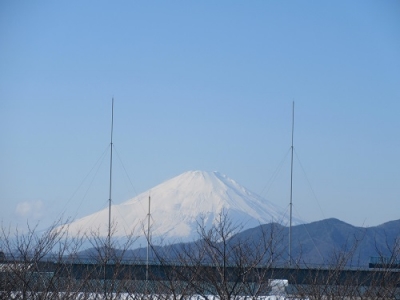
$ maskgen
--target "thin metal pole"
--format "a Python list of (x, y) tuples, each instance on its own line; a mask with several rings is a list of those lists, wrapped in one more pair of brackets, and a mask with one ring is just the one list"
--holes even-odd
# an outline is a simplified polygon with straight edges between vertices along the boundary
[(113, 152), (113, 118), (114, 112), (113, 114), (114, 108), (114, 98), (112, 98), (112, 106), (111, 125), (111, 133), (110, 146), (111, 150), (110, 157), (110, 161), (109, 180), (109, 210), (108, 229), (108, 247), (110, 250), (111, 244), (111, 214), (112, 194), (112, 172)]
[(111, 150), (110, 157), (109, 181), (109, 209), (108, 224), (108, 228), (107, 243), (105, 251), (104, 270), (104, 297), (106, 300), (107, 296), (107, 287), (106, 274), (107, 264), (110, 259), (111, 249), (111, 214), (112, 192), (112, 172), (113, 150), (113, 116), (114, 104), (114, 100), (112, 97), (111, 125), (111, 131), (110, 146)]
[(291, 266), (292, 260), (292, 233), (292, 205), (293, 185), (293, 152), (294, 148), (293, 144), (294, 138), (294, 102), (293, 100), (292, 109), (292, 127), (291, 146), (291, 166), (290, 185), (290, 210), (289, 239), (289, 266)]
[(148, 216), (147, 233), (147, 251), (146, 268), (146, 293), (148, 292), (147, 288), (149, 273), (149, 258), (150, 240), (150, 224), (151, 212), (150, 208), (151, 198), (149, 194), (148, 203)]

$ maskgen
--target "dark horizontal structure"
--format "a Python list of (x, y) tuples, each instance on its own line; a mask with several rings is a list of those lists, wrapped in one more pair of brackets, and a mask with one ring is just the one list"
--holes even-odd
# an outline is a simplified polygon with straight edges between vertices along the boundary
[(358, 269), (312, 268), (278, 267), (269, 267), (249, 268), (247, 273), (245, 267), (241, 268), (237, 267), (207, 266), (186, 266), (169, 264), (165, 265), (158, 264), (112, 263), (103, 264), (89, 263), (64, 263), (40, 262), (34, 265), (30, 265), (26, 263), (4, 262), (1, 266), (0, 271), (1, 277), (17, 272), (16, 268), (22, 269), (26, 272), (33, 273), (40, 275), (61, 277), (71, 277), (77, 280), (87, 279), (116, 280), (137, 280), (162, 281), (166, 280), (189, 281), (193, 273), (202, 274), (203, 278), (210, 277), (217, 278), (223, 274), (228, 281), (253, 282), (259, 282), (261, 277), (262, 280), (277, 279), (287, 279), (290, 284), (307, 285), (313, 284), (320, 285), (332, 284), (339, 285), (347, 285), (352, 284), (366, 286), (372, 285), (377, 286), (383, 286), (388, 282), (395, 283), (395, 287), (400, 287), (400, 269)]
[(400, 260), (387, 257), (371, 257), (370, 260), (369, 264), (369, 268), (388, 269), (396, 269), (400, 270)]

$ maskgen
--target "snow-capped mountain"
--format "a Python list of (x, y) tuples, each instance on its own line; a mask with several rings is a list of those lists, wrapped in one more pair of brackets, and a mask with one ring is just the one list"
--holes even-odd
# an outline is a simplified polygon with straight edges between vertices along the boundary
[[(219, 215), (223, 212), (227, 214), (230, 221), (235, 225), (240, 225), (241, 229), (246, 229), (270, 222), (278, 222), (284, 225), (288, 224), (288, 216), (276, 205), (251, 192), (228, 177), (218, 172), (189, 171), (164, 182), (132, 199), (117, 205), (112, 205), (113, 235), (122, 237), (132, 232), (137, 235), (143, 235), (147, 228), (147, 219), (150, 196), (151, 226), (151, 234), (154, 244), (157, 240), (172, 241), (191, 241), (197, 238), (197, 230), (198, 222), (202, 219), (207, 227), (216, 223)], [(72, 222), (69, 226), (69, 234), (74, 236), (86, 232), (93, 231), (97, 232), (102, 236), (108, 236), (108, 207), (100, 211)], [(297, 219), (292, 223), (300, 223)]]

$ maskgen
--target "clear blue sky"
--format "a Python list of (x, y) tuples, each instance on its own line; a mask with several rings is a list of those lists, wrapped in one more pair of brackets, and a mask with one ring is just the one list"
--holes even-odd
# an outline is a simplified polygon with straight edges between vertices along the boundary
[(295, 101), (294, 213), (308, 222), (334, 216), (353, 225), (370, 226), (400, 218), (400, 1), (117, 1), (10, 1), (0, 2), (0, 213), (3, 224), (34, 224), (40, 220), (40, 228), (62, 216), (82, 217), (106, 206), (108, 198), (108, 164), (111, 97), (115, 98), (114, 150), (114, 203), (120, 203), (168, 179), (188, 170), (220, 171), (255, 192), (287, 209), (289, 200), (291, 121), (291, 104)]

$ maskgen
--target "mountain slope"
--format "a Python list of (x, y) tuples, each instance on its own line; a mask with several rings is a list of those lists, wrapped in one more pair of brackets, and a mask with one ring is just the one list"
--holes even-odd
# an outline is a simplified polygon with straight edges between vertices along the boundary
[[(332, 218), (306, 224), (302, 224), (292, 227), (292, 260), (309, 265), (320, 265), (335, 264), (338, 257), (345, 255), (348, 259), (345, 264), (348, 266), (368, 266), (369, 259), (373, 256), (381, 256), (386, 257), (399, 256), (400, 220), (391, 221), (378, 226), (370, 227), (357, 227), (346, 223), (337, 219)], [(277, 252), (282, 254), (280, 260), (283, 264), (288, 261), (288, 234), (289, 228), (281, 226), (277, 227), (272, 224), (264, 224), (258, 227), (249, 229), (237, 234), (233, 239), (243, 239), (258, 240), (261, 232), (271, 232), (272, 225), (275, 233), (274, 238), (276, 241), (275, 247)]]
[[(210, 226), (216, 222), (216, 218), (223, 212), (227, 214), (232, 223), (238, 225), (244, 229), (250, 228), (273, 221), (284, 224), (288, 224), (288, 219), (284, 212), (276, 205), (251, 192), (228, 177), (218, 172), (189, 171), (171, 179), (132, 199), (117, 205), (112, 205), (112, 216), (114, 232), (114, 236), (125, 236), (131, 232), (137, 235), (143, 235), (147, 227), (147, 219), (149, 196), (151, 192), (151, 232), (154, 243), (163, 239), (170, 241), (189, 241), (197, 238), (197, 223), (202, 220), (206, 226)], [(75, 221), (69, 225), (69, 234), (78, 235), (83, 232), (95, 231), (102, 236), (107, 236), (108, 224), (108, 207), (100, 211)], [(294, 224), (299, 223), (298, 219), (294, 219)]]

